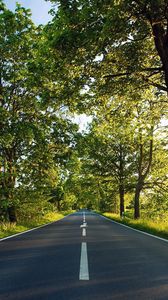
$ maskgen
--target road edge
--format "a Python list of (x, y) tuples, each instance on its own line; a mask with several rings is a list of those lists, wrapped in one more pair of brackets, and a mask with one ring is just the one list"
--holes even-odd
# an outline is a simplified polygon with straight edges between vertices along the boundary
[(58, 220), (50, 222), (46, 224), (41, 225), (37, 227), (31, 228), (33, 229), (26, 230), (22, 232), (11, 235), (4, 238), (1, 238), (0, 241), (1, 242), (11, 238), (13, 238), (17, 236), (22, 235), (35, 230), (39, 229), (43, 227), (45, 227), (52, 224), (62, 220), (69, 216), (73, 214), (72, 212), (71, 214), (69, 214)]
[(100, 214), (94, 212), (94, 213), (107, 220), (111, 222), (127, 228), (131, 230), (135, 231), (148, 236), (155, 238), (159, 240), (161, 240), (168, 243), (168, 239), (162, 238), (158, 236), (148, 233), (144, 231), (139, 230), (127, 225), (121, 223), (113, 220)]

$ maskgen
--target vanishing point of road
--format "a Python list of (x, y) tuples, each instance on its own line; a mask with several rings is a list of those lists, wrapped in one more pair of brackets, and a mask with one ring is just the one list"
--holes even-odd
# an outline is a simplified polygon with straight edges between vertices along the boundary
[(29, 232), (6, 239), (2, 239), (0, 245), (0, 300), (114, 300), (162, 300), (168, 300), (168, 242), (164, 240), (153, 237), (128, 228), (114, 222), (110, 221), (99, 215), (89, 211), (83, 210), (70, 215), (61, 220)]

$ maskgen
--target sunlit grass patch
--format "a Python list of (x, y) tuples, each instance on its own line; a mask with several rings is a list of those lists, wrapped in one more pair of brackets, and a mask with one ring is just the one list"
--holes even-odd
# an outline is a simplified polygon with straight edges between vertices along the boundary
[(13, 224), (8, 222), (4, 222), (0, 223), (0, 238), (2, 238), (28, 230), (42, 225), (62, 219), (64, 216), (72, 212), (68, 211), (64, 211), (66, 212), (49, 212), (43, 216), (42, 217), (30, 220), (25, 220), (20, 223), (16, 224), (15, 223)]
[(4, 222), (0, 224), (0, 238), (6, 237), (11, 235), (15, 234), (28, 230), (29, 228), (25, 226), (21, 225), (16, 225), (15, 223), (13, 224), (6, 222)]
[(121, 218), (119, 215), (107, 212), (105, 213), (103, 213), (103, 215), (113, 220), (129, 226), (142, 231), (158, 236), (164, 238), (168, 239), (168, 221), (157, 220), (157, 221), (145, 219), (142, 219), (134, 220), (127, 217)]

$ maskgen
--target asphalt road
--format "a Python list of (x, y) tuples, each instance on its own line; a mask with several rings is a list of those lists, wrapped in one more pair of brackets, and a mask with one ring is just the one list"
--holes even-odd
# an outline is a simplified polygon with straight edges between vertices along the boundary
[(168, 243), (129, 229), (105, 219), (100, 216), (90, 212), (84, 212), (80, 211), (45, 227), (0, 242), (0, 300), (96, 300), (108, 300), (112, 299), (135, 300), (163, 299), (168, 300)]

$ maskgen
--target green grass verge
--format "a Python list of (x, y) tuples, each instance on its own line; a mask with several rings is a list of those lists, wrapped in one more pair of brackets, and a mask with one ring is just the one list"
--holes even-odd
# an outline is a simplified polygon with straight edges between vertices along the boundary
[(167, 239), (168, 239), (168, 222), (167, 220), (163, 221), (159, 221), (157, 220), (156, 222), (152, 220), (142, 219), (134, 220), (126, 217), (122, 218), (115, 214), (107, 212), (101, 214), (105, 216), (108, 218), (113, 220), (131, 227), (151, 234), (154, 235)]
[(0, 239), (6, 237), (34, 228), (44, 225), (48, 223), (56, 221), (62, 219), (62, 218), (70, 213), (72, 213), (72, 211), (68, 211), (64, 212), (52, 212), (48, 213), (44, 216), (40, 218), (28, 221), (25, 221), (17, 224), (13, 224), (6, 222), (0, 223)]

